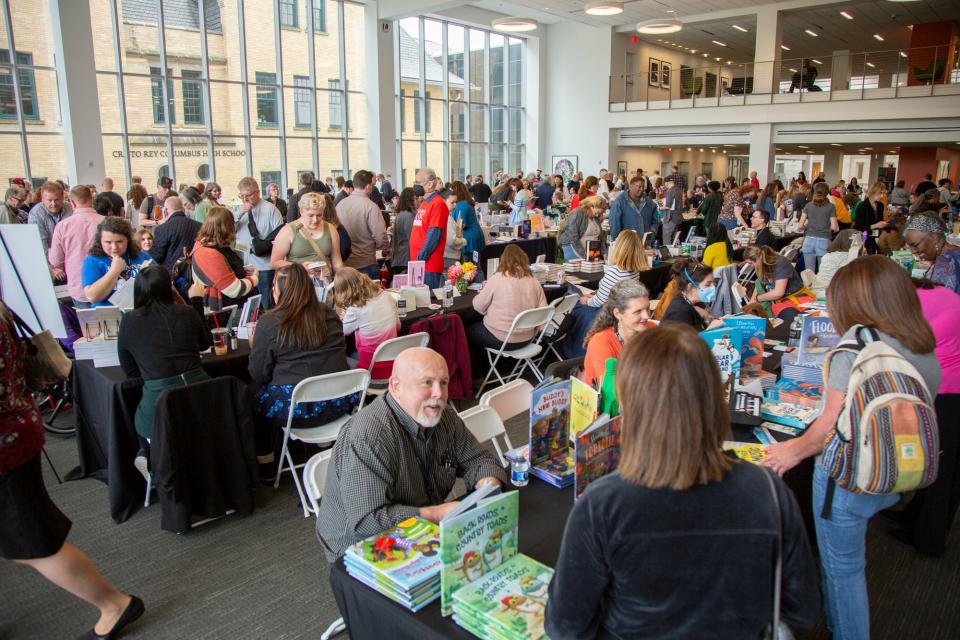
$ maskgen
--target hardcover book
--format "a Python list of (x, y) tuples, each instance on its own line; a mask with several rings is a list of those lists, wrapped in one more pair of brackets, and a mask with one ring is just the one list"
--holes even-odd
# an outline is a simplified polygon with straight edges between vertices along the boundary
[(823, 385), (806, 382), (792, 380), (784, 378), (777, 382), (774, 388), (770, 394), (771, 397), (779, 401), (815, 408), (819, 406), (823, 393)]
[(570, 432), (571, 439), (592, 424), (596, 418), (599, 401), (599, 394), (594, 388), (573, 376), (571, 380)]
[(840, 342), (840, 337), (836, 332), (832, 323), (827, 316), (820, 315), (804, 317), (797, 354), (797, 362), (801, 364), (810, 363), (822, 364), (827, 353)]
[(575, 437), (575, 500), (580, 497), (589, 484), (616, 470), (619, 462), (620, 452), (621, 417), (610, 418), (604, 413), (595, 423)]
[(727, 384), (729, 380), (738, 380), (742, 360), (741, 351), (742, 338), (740, 328), (722, 327), (716, 329), (703, 331), (699, 334), (707, 343), (719, 367), (722, 383)]
[(570, 379), (546, 381), (535, 388), (531, 394), (530, 425), (530, 473), (559, 487), (566, 487), (573, 481), (572, 454), (570, 450), (571, 394), (572, 383)]
[(767, 398), (761, 406), (761, 417), (765, 420), (805, 430), (819, 415), (819, 409), (785, 402), (780, 402)]
[(740, 329), (742, 339), (741, 348), (742, 370), (758, 370), (762, 369), (764, 354), (764, 343), (767, 323), (766, 319), (751, 315), (736, 315), (723, 318), (724, 324), (732, 328)]

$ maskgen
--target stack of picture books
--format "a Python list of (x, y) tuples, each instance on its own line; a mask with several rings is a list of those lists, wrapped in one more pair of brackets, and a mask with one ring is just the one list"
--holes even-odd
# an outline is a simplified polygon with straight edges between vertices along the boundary
[(823, 376), (823, 367), (822, 362), (800, 362), (798, 359), (798, 351), (784, 353), (781, 363), (781, 371), (782, 377), (793, 381), (814, 384), (822, 384)]
[(575, 500), (581, 496), (589, 484), (617, 469), (620, 456), (621, 417), (610, 418), (607, 414), (602, 414), (593, 424), (578, 434), (574, 440), (575, 473), (574, 477), (575, 491)]
[(787, 402), (782, 402), (768, 398), (761, 404), (761, 416), (764, 420), (800, 429), (806, 429), (819, 415), (819, 409), (815, 407), (804, 406)]
[(440, 596), (440, 529), (435, 523), (413, 516), (401, 522), (394, 528), (351, 545), (345, 552), (344, 561), (348, 573), (359, 581), (412, 611), (416, 612)]
[(782, 402), (790, 403), (808, 407), (818, 407), (820, 403), (823, 393), (823, 385), (806, 382), (799, 382), (791, 379), (783, 378), (773, 388), (768, 395), (772, 399)]

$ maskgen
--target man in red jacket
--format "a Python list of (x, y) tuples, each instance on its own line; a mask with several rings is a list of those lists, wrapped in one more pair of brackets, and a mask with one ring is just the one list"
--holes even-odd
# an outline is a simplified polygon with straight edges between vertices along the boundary
[(441, 287), (444, 281), (444, 261), (443, 257), (446, 235), (447, 221), (449, 210), (445, 201), (436, 191), (436, 173), (430, 168), (423, 168), (416, 174), (416, 184), (423, 186), (425, 195), (414, 219), (410, 235), (410, 261), (420, 260), (425, 262), (425, 272), (424, 283), (432, 289)]

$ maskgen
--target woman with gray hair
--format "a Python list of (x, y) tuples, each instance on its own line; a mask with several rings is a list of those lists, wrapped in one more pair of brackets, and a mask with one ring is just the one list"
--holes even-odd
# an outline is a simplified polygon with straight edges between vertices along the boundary
[(908, 248), (920, 259), (930, 264), (924, 277), (951, 290), (960, 295), (960, 248), (946, 241), (947, 229), (945, 223), (937, 214), (920, 213), (910, 216), (904, 229), (904, 237)]
[(623, 280), (612, 288), (605, 303), (585, 337), (583, 345), (586, 349), (584, 364), (584, 381), (592, 385), (598, 386), (605, 372), (607, 359), (618, 358), (625, 344), (632, 338), (647, 328), (650, 317), (650, 294), (646, 286), (636, 280)]

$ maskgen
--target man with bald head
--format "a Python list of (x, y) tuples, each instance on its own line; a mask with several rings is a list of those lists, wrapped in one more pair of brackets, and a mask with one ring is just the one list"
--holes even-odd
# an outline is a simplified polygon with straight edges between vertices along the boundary
[(387, 393), (359, 411), (342, 429), (333, 450), (317, 523), (317, 533), (330, 563), (342, 556), (349, 545), (390, 528), (409, 517), (418, 516), (437, 522), (458, 503), (445, 501), (459, 476), (469, 489), (488, 482), (503, 484), (508, 480), (505, 471), (491, 451), (481, 445), (467, 429), (455, 410), (447, 404), (449, 375), (445, 361), (437, 352), (424, 347), (405, 350), (395, 361)]
[(178, 258), (184, 255), (184, 248), (188, 251), (192, 248), (202, 224), (186, 215), (182, 196), (169, 196), (163, 201), (164, 213), (164, 221), (154, 229), (154, 243), (149, 252), (155, 263), (160, 264), (170, 271)]

